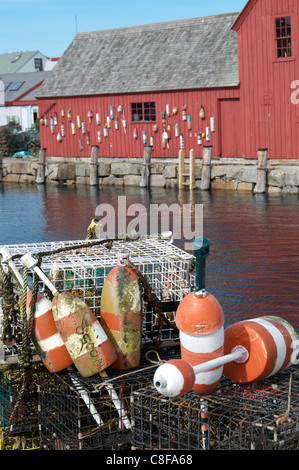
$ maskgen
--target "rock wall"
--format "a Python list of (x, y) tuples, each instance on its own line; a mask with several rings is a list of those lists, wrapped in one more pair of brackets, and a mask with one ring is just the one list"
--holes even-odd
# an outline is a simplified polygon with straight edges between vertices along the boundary
[[(221, 190), (232, 191), (253, 192), (257, 179), (257, 161), (241, 159), (212, 159), (211, 178), (211, 187), (212, 191)], [(143, 163), (142, 159), (120, 159), (98, 158), (98, 186), (140, 186)], [(47, 158), (46, 169), (46, 184), (63, 184), (67, 185), (78, 184), (89, 184), (90, 167), (89, 159), (72, 159), (64, 160), (57, 158)], [(267, 172), (267, 193), (273, 195), (286, 194), (299, 194), (299, 162), (283, 160), (275, 161), (270, 160)], [(21, 159), (15, 160), (4, 158), (2, 166), (2, 181), (6, 183), (35, 184), (38, 163), (38, 159)], [(178, 188), (178, 159), (174, 158), (161, 161), (161, 159), (152, 159), (150, 183), (152, 187)], [(200, 188), (202, 165), (201, 160), (197, 160), (195, 176), (196, 180), (196, 188)], [(188, 159), (186, 159), (186, 170), (188, 173)]]

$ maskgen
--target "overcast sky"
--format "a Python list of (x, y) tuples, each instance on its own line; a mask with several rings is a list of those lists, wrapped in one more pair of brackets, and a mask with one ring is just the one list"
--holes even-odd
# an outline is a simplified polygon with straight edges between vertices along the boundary
[(246, 0), (147, 0), (114, 0), (110, 2), (101, 0), (0, 0), (0, 53), (38, 50), (49, 57), (61, 57), (75, 36), (77, 32), (81, 32), (131, 26), (227, 13), (240, 12), (246, 4)]

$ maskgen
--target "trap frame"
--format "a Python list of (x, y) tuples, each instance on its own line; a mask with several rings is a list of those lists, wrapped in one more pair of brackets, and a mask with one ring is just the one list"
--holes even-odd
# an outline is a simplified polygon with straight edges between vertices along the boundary
[(223, 377), (217, 389), (210, 395), (201, 397), (192, 391), (183, 397), (170, 399), (161, 396), (152, 385), (131, 393), (132, 433), (132, 443), (135, 449), (160, 450), (164, 449), (187, 450), (290, 450), (299, 449), (299, 374), (298, 367), (293, 367), (261, 382), (249, 384), (236, 384)]
[[(156, 309), (145, 300), (143, 304), (143, 344), (156, 342), (161, 347), (169, 341), (178, 341), (178, 333), (175, 323), (175, 312), (178, 304), (189, 291), (194, 278), (194, 257), (157, 235), (153, 235), (135, 240), (90, 240), (51, 242), (16, 245), (7, 245), (18, 271), (23, 275), (24, 267), (20, 259), (22, 255), (29, 252), (40, 260), (40, 267), (60, 292), (69, 291), (81, 297), (91, 309), (98, 318), (100, 318), (100, 305), (102, 288), (106, 277), (112, 268), (117, 264), (117, 253), (129, 253), (130, 261), (137, 269), (158, 301), (161, 312), (161, 317)], [(16, 313), (11, 323), (12, 341), (6, 344), (0, 341), (0, 363), (17, 362), (17, 344), (22, 341), (22, 326), (16, 305)], [(39, 279), (39, 291), (46, 295), (51, 295), (46, 285)], [(32, 289), (33, 281), (33, 271), (28, 270), (27, 277), (28, 286)], [(3, 317), (3, 299), (0, 292), (0, 334), (1, 332), (1, 317)], [(15, 284), (15, 293), (17, 300), (20, 296), (20, 292)], [(7, 266), (2, 262), (2, 269), (9, 275)]]

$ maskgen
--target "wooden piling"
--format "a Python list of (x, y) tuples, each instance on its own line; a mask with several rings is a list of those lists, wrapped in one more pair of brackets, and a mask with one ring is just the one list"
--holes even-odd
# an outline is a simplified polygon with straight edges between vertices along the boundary
[(39, 184), (44, 184), (45, 182), (45, 178), (46, 158), (46, 150), (47, 149), (43, 148), (39, 150), (39, 158), (37, 170), (36, 183)]
[(183, 173), (184, 175), (185, 157), (185, 153), (184, 149), (180, 149), (179, 154), (179, 180), (178, 185), (179, 189), (183, 189), (184, 187), (184, 178)]
[(3, 153), (1, 149), (0, 151), (0, 182), (2, 182), (3, 178)]
[(91, 150), (90, 167), (90, 175), (89, 184), (90, 186), (94, 186), (98, 185), (98, 154), (99, 146), (95, 145), (93, 145)]
[(193, 149), (191, 149), (189, 155), (189, 170), (190, 174), (189, 179), (189, 186), (190, 190), (196, 189), (195, 188), (195, 150)]
[(200, 189), (203, 190), (208, 190), (210, 189), (211, 181), (211, 168), (212, 150), (212, 146), (204, 146), (203, 149), (203, 164), (202, 169), (201, 184)]
[(257, 181), (256, 185), (254, 189), (254, 193), (258, 194), (265, 193), (267, 188), (267, 178), (268, 156), (268, 149), (259, 149), (258, 152), (258, 160), (257, 177)]
[(150, 173), (151, 165), (151, 156), (153, 147), (151, 146), (144, 146), (143, 163), (141, 176), (140, 187), (146, 188), (149, 187), (150, 183), (150, 177), (151, 171)]

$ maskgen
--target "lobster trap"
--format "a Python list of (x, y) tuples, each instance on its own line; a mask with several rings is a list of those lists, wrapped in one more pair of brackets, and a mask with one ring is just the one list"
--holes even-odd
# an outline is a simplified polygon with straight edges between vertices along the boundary
[[(117, 264), (117, 253), (128, 253), (130, 261), (138, 271), (143, 281), (144, 288), (142, 341), (144, 346), (155, 343), (157, 347), (178, 341), (178, 331), (175, 325), (175, 312), (179, 303), (189, 290), (194, 280), (194, 257), (157, 235), (151, 235), (146, 238), (134, 240), (106, 240), (53, 242), (7, 246), (12, 256), (12, 260), (23, 277), (24, 267), (20, 258), (28, 252), (38, 259), (42, 270), (59, 292), (68, 291), (82, 298), (96, 316), (100, 319), (101, 293), (105, 279), (112, 268)], [(21, 294), (16, 284), (14, 290), (15, 300), (14, 312), (10, 327), (10, 336), (6, 342), (0, 343), (0, 362), (16, 362), (17, 352), (16, 345), (22, 341), (22, 323), (20, 319), (18, 300)], [(51, 297), (51, 293), (43, 281), (39, 280), (39, 290), (43, 295)], [(27, 279), (28, 287), (32, 289), (33, 283), (33, 272), (29, 269), (27, 273)], [(0, 293), (0, 326), (4, 308)], [(7, 264), (2, 263), (2, 268), (5, 274), (9, 275)], [(156, 302), (151, 302), (146, 294), (155, 295)]]
[(151, 386), (132, 392), (131, 408), (132, 416), (132, 443), (135, 449), (160, 450), (164, 449), (187, 450), (290, 450), (299, 449), (299, 369), (292, 365), (292, 368), (258, 383), (246, 384), (236, 384), (223, 377), (217, 389), (210, 395), (203, 397), (191, 392), (181, 398), (169, 399), (162, 396)]
[[(38, 393), (40, 433), (41, 439), (41, 450), (92, 450), (96, 449), (115, 450), (122, 450), (131, 449), (131, 393), (151, 383), (155, 366), (144, 358), (139, 369), (124, 372), (108, 369), (108, 374), (96, 375), (85, 379), (73, 368), (62, 372), (52, 374), (47, 371), (39, 375)], [(168, 352), (166, 348), (163, 352), (167, 357), (180, 354), (178, 349), (172, 347)], [(149, 355), (149, 350), (145, 356)]]

